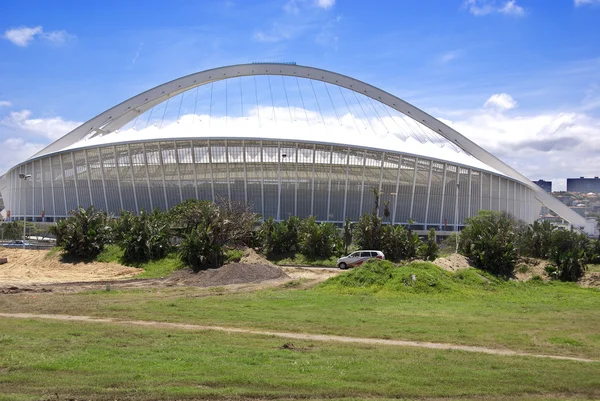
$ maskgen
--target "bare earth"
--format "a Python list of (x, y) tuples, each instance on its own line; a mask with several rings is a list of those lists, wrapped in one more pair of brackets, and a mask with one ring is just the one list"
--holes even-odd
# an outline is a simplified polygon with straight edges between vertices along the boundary
[(8, 256), (8, 263), (0, 265), (0, 284), (25, 285), (39, 283), (82, 282), (123, 279), (135, 277), (144, 271), (141, 269), (125, 266), (115, 263), (102, 263), (98, 262), (82, 263), (66, 263), (60, 260), (59, 255), (47, 257), (48, 251), (38, 250), (0, 248), (0, 258)]
[(451, 254), (450, 256), (438, 258), (432, 263), (445, 270), (451, 271), (453, 272), (458, 270), (470, 268), (471, 267), (466, 257), (462, 255), (458, 254)]
[(314, 341), (327, 341), (347, 343), (373, 344), (391, 346), (414, 347), (432, 349), (453, 350), (496, 355), (544, 358), (582, 362), (596, 363), (600, 361), (590, 359), (574, 357), (526, 353), (503, 349), (496, 349), (484, 347), (459, 345), (455, 344), (383, 339), (314, 334), (304, 333), (278, 332), (237, 328), (217, 326), (196, 325), (192, 324), (133, 320), (121, 320), (113, 318), (97, 318), (86, 316), (15, 313), (0, 313), (0, 317), (24, 319), (43, 319), (63, 321), (70, 321), (138, 326), (157, 328), (202, 331), (210, 330), (231, 333), (239, 333), (279, 337), (291, 339)]

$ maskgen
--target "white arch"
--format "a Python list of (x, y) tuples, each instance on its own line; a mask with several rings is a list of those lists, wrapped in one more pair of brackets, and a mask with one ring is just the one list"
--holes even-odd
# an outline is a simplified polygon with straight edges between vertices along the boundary
[(329, 71), (295, 64), (267, 63), (255, 63), (228, 66), (207, 70), (176, 79), (158, 86), (131, 98), (96, 116), (59, 139), (31, 157), (36, 158), (59, 151), (89, 135), (109, 133), (115, 131), (134, 119), (140, 114), (176, 95), (198, 86), (235, 77), (259, 75), (271, 75), (294, 76), (316, 80), (343, 87), (374, 99), (400, 112), (449, 140), (465, 151), (484, 163), (508, 176), (518, 180), (535, 191), (537, 200), (549, 207), (573, 225), (585, 226), (585, 219), (539, 187), (523, 175), (447, 125), (412, 105), (393, 95), (378, 88), (353, 78)]

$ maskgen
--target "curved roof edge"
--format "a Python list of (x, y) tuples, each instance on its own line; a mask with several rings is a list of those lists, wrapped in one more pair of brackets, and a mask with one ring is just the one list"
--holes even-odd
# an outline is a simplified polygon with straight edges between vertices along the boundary
[(295, 76), (321, 81), (360, 93), (384, 104), (402, 113), (447, 139), (482, 162), (512, 178), (517, 179), (535, 191), (536, 198), (572, 224), (585, 226), (585, 219), (539, 187), (523, 175), (452, 128), (416, 107), (395, 96), (376, 87), (353, 78), (326, 70), (293, 64), (267, 63), (254, 63), (226, 66), (207, 70), (176, 79), (158, 86), (131, 98), (96, 116), (38, 152), (33, 157), (46, 155), (67, 147), (93, 133), (109, 133), (122, 127), (138, 115), (170, 98), (195, 87), (233, 77), (261, 75), (272, 75)]

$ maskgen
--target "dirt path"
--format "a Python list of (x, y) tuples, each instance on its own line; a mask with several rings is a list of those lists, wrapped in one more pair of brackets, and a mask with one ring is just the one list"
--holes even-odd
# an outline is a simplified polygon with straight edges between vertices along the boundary
[(43, 319), (65, 321), (117, 324), (169, 329), (178, 329), (200, 331), (210, 330), (231, 333), (238, 333), (280, 337), (285, 338), (301, 340), (367, 344), (425, 348), (429, 349), (452, 350), (506, 356), (520, 356), (584, 362), (600, 362), (596, 360), (574, 357), (536, 354), (507, 350), (503, 350), (484, 347), (460, 345), (454, 344), (382, 339), (352, 337), (332, 335), (325, 335), (302, 333), (279, 332), (215, 326), (209, 326), (179, 323), (174, 323), (151, 321), (129, 320), (122, 320), (111, 318), (97, 318), (86, 316), (15, 313), (0, 313), (0, 317), (24, 319)]

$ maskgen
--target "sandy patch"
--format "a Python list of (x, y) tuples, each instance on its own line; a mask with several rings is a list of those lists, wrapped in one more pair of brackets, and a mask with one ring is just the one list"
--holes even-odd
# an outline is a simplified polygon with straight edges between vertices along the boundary
[(436, 265), (445, 270), (453, 272), (462, 269), (466, 269), (471, 267), (468, 260), (465, 256), (456, 253), (446, 257), (438, 258), (434, 261), (432, 263)]
[(0, 265), (0, 284), (28, 284), (39, 283), (82, 282), (105, 280), (115, 280), (134, 277), (143, 272), (143, 269), (125, 266), (115, 263), (102, 263), (98, 262), (82, 263), (66, 263), (61, 261), (59, 255), (47, 256), (48, 250), (35, 250), (0, 248), (0, 257), (8, 257), (8, 263)]

